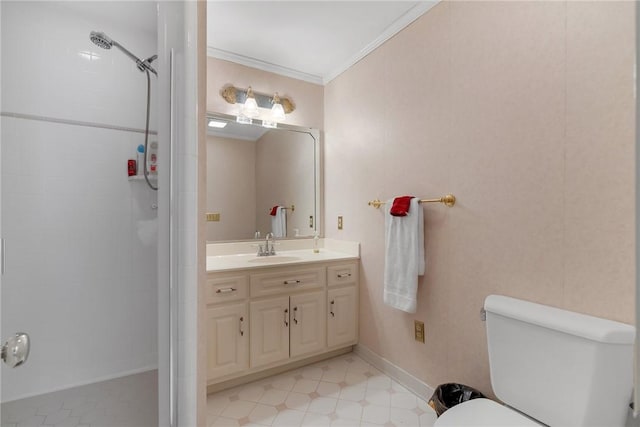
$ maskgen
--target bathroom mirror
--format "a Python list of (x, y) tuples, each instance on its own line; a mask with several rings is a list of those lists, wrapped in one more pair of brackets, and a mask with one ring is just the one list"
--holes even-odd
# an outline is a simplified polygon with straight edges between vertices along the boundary
[(286, 235), (277, 238), (298, 238), (311, 237), (319, 230), (320, 188), (319, 132), (315, 129), (279, 124), (277, 128), (265, 128), (258, 119), (256, 124), (239, 124), (234, 116), (218, 113), (207, 113), (207, 144), (207, 242), (251, 240), (257, 237), (264, 238), (272, 229), (272, 207), (277, 206), (285, 207)]

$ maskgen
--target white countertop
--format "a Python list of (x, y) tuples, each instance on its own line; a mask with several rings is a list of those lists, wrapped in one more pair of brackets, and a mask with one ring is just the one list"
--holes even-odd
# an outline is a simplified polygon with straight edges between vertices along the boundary
[[(224, 244), (216, 244), (208, 245), (207, 249), (206, 266), (207, 272), (217, 272), (256, 268), (273, 267), (287, 265), (294, 265), (341, 260), (359, 259), (359, 244), (354, 242), (332, 241), (328, 239), (322, 239), (319, 253), (314, 253), (312, 247), (301, 249), (297, 248), (292, 250), (280, 250), (276, 247), (277, 254), (272, 256), (258, 256), (254, 253), (229, 253), (231, 246), (223, 247)], [(284, 249), (288, 249), (287, 241), (282, 241)], [(309, 247), (314, 243), (308, 240)], [(297, 242), (296, 246), (301, 245)], [(229, 245), (238, 245), (233, 243)]]

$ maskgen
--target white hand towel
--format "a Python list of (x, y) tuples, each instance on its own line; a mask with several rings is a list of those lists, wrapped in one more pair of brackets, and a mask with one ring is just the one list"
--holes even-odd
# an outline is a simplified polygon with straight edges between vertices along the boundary
[(384, 282), (384, 300), (385, 304), (409, 313), (415, 313), (417, 305), (417, 296), (418, 276), (423, 275), (425, 271), (424, 230), (423, 210), (418, 198), (412, 198), (408, 214), (404, 217), (391, 215), (390, 211), (393, 204), (393, 199), (385, 203), (385, 259)]
[(282, 237), (286, 237), (286, 209), (279, 205), (276, 210), (276, 215), (271, 217), (272, 225), (272, 232), (274, 237), (278, 238)]

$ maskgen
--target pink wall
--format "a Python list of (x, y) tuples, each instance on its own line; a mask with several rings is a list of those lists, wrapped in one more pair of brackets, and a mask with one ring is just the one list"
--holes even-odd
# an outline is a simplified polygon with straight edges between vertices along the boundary
[[(446, 381), (460, 381), (490, 391), (485, 331), (478, 314), (486, 296), (495, 292), (626, 322), (633, 322), (634, 268), (634, 2), (443, 2), (325, 87), (325, 220), (328, 237), (360, 241), (362, 253), (360, 343), (433, 386)], [(459, 197), (455, 208), (434, 204), (425, 206), (427, 273), (420, 282), (418, 312), (411, 316), (383, 305), (383, 213), (367, 206), (367, 200), (405, 194), (436, 198), (449, 192)], [(413, 319), (425, 321), (426, 345), (413, 341)], [(344, 230), (335, 230), (336, 215), (344, 215)]]
[(283, 123), (322, 129), (324, 120), (323, 113), (323, 87), (318, 85), (248, 67), (219, 59), (207, 57), (207, 111), (236, 115), (237, 107), (226, 102), (220, 95), (221, 88), (230, 84), (236, 87), (243, 88), (252, 87), (254, 91), (266, 94), (278, 92), (280, 96), (287, 96), (292, 100), (296, 108), (292, 113), (286, 115), (286, 119)]

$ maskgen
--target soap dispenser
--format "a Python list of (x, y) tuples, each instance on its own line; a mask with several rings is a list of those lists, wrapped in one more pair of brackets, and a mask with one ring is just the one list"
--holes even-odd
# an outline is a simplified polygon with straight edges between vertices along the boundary
[(319, 245), (319, 233), (317, 232), (314, 233), (313, 244), (313, 251), (314, 253), (318, 253), (320, 252)]

